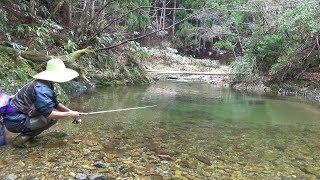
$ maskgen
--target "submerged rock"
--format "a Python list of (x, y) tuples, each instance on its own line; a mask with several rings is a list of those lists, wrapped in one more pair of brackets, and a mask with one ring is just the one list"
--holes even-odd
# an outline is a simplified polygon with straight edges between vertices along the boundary
[(162, 160), (169, 161), (173, 161), (174, 159), (169, 155), (164, 155), (161, 154), (157, 156)]
[(140, 177), (141, 179), (148, 180), (163, 180), (164, 178), (160, 175), (147, 175), (149, 176), (144, 176)]
[(191, 168), (191, 167), (189, 162), (185, 160), (182, 160), (177, 163), (178, 164), (182, 167), (185, 168)]
[(85, 174), (83, 173), (78, 173), (75, 175), (75, 179), (80, 180), (85, 180), (89, 177)]
[(108, 166), (104, 163), (100, 162), (96, 162), (92, 165), (95, 167), (100, 168), (105, 168)]
[(91, 150), (89, 149), (83, 148), (83, 151), (84, 155), (89, 155), (91, 152)]
[(196, 159), (205, 164), (209, 166), (213, 165), (212, 164), (209, 159), (203, 156), (197, 156), (199, 155), (195, 156)]
[(265, 101), (261, 100), (250, 100), (248, 101), (249, 105), (253, 106), (258, 105), (264, 105), (265, 103)]
[(106, 180), (109, 178), (103, 175), (91, 175), (90, 177), (89, 175), (89, 180)]
[(298, 168), (303, 172), (306, 174), (314, 175), (315, 176), (319, 179), (320, 177), (320, 168), (309, 165), (301, 164), (303, 165), (299, 165)]
[(4, 180), (15, 180), (19, 177), (17, 175), (13, 174), (8, 174), (10, 175), (5, 176)]

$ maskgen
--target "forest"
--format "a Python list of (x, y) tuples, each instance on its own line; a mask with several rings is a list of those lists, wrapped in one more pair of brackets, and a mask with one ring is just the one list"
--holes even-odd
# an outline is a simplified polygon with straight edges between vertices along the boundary
[[(310, 80), (314, 83), (318, 81), (318, 77), (320, 49), (319, 40), (320, 19), (319, 2), (312, 0), (260, 1), (256, 0), (221, 1), (209, 0), (184, 1), (174, 0), (152, 1), (146, 0), (128, 1), (94, 0), (67, 0), (63, 1), (35, 0), (24, 1), (5, 0), (1, 2), (1, 59), (9, 61), (1, 65), (1, 79), (5, 78), (26, 80), (34, 70), (38, 70), (38, 63), (44, 62), (51, 56), (65, 56), (71, 64), (81, 71), (83, 81), (89, 84), (91, 79), (101, 80), (107, 78), (112, 78), (113, 82), (103, 83), (107, 85), (131, 81), (147, 82), (147, 79), (136, 61), (142, 59), (147, 55), (142, 51), (137, 57), (130, 49), (142, 46), (155, 46), (164, 41), (169, 42), (171, 47), (177, 49), (180, 54), (201, 58), (207, 58), (229, 64), (235, 74), (231, 78), (233, 82), (252, 82), (261, 80), (266, 84), (276, 87), (283, 82), (304, 82), (309, 85)], [(126, 59), (133, 59), (128, 63), (116, 62), (120, 53)], [(95, 70), (83, 68), (90, 63)], [(76, 58), (71, 57), (73, 52), (77, 52)], [(105, 67), (108, 71), (101, 72)], [(96, 70), (100, 68), (100, 72)]]

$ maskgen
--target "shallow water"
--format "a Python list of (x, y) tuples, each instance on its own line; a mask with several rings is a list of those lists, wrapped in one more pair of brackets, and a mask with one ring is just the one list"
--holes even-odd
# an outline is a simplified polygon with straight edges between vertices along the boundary
[(279, 179), (283, 178), (296, 179), (315, 179), (320, 178), (320, 130), (320, 112), (317, 106), (296, 101), (241, 94), (232, 91), (215, 89), (207, 84), (172, 83), (168, 82), (144, 87), (131, 87), (109, 88), (92, 95), (83, 96), (72, 103), (73, 108), (83, 111), (95, 111), (157, 104), (155, 108), (88, 116), (82, 118), (82, 124), (76, 125), (67, 120), (62, 121), (38, 138), (38, 147), (26, 149), (15, 149), (10, 146), (0, 149), (0, 177), (10, 174), (14, 174), (21, 178), (51, 178), (68, 179), (80, 172), (90, 175), (102, 174), (111, 178), (158, 179), (184, 178), (195, 179), (233, 178), (238, 179)]

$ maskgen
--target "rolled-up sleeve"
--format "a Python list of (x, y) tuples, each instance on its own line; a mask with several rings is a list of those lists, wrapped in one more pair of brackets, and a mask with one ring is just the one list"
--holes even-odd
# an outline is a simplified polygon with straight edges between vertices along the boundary
[(50, 87), (44, 86), (42, 86), (38, 85), (40, 86), (35, 86), (34, 90), (35, 94), (35, 108), (37, 112), (38, 112), (45, 117), (48, 117), (56, 106), (57, 106), (56, 102), (57, 103), (54, 91), (49, 88)]

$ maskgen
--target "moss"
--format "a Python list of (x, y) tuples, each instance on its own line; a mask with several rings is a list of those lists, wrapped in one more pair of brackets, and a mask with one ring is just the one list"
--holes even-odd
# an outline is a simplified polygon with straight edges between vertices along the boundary
[(0, 66), (0, 71), (1, 89), (2, 89), (8, 93), (13, 94), (20, 88), (25, 84), (32, 80), (32, 76), (36, 73), (33, 69), (31, 65), (28, 61), (22, 60), (18, 61), (14, 61), (11, 56), (7, 53), (3, 52), (0, 52), (1, 65)]

